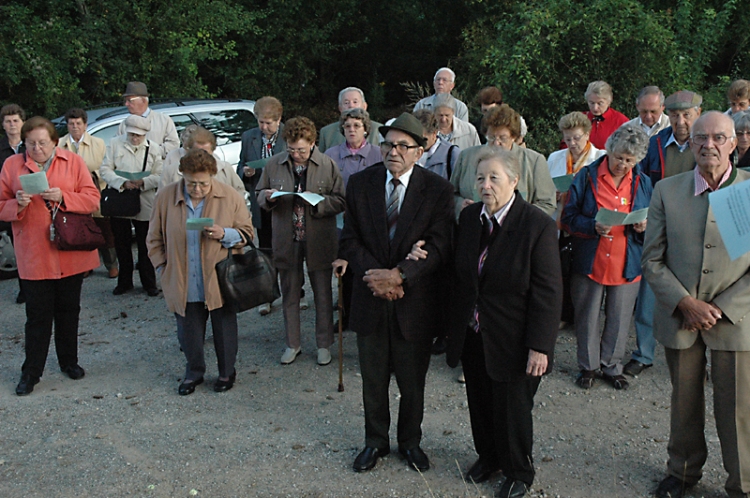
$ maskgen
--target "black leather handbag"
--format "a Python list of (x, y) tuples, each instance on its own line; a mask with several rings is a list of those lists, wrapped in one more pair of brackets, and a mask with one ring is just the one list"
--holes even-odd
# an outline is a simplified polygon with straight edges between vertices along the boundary
[(276, 270), (266, 255), (249, 242), (242, 252), (235, 254), (229, 248), (227, 258), (216, 264), (216, 269), (220, 288), (225, 307), (238, 313), (275, 300), (281, 295), (278, 284)]
[[(130, 217), (135, 216), (141, 211), (140, 197), (141, 189), (126, 189), (122, 191), (108, 186), (101, 191), (101, 203), (100, 205), (101, 215), (105, 217)], [(146, 147), (142, 171), (145, 171), (150, 145)]]

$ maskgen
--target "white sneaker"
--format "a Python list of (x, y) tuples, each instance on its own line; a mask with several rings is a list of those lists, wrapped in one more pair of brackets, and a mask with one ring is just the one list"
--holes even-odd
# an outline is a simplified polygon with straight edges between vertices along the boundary
[(329, 349), (325, 348), (318, 348), (317, 364), (322, 366), (327, 365), (332, 361), (332, 358)]
[(301, 348), (287, 348), (281, 358), (280, 362), (285, 365), (290, 364), (295, 361), (296, 357), (301, 353)]
[(307, 310), (309, 307), (309, 305), (306, 297), (302, 297), (300, 300), (300, 309), (303, 310)]
[(272, 308), (271, 307), (271, 303), (266, 303), (264, 304), (263, 304), (258, 307), (258, 311), (261, 316), (264, 316), (270, 313), (271, 313)]

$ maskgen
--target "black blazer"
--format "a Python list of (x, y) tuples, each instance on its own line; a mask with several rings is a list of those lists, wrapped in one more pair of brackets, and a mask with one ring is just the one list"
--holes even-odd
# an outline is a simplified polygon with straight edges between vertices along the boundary
[[(383, 324), (387, 301), (373, 296), (363, 279), (366, 270), (401, 268), (407, 279), (404, 289), (405, 297), (394, 302), (398, 322), (402, 333), (407, 340), (413, 341), (435, 336), (440, 325), (438, 295), (446, 290), (437, 285), (440, 276), (448, 270), (452, 254), (453, 214), (453, 188), (447, 180), (418, 166), (414, 167), (401, 207), (393, 243), (389, 242), (386, 212), (386, 169), (383, 163), (379, 163), (349, 177), (346, 194), (347, 206), (340, 244), (340, 257), (347, 260), (354, 277), (350, 322), (351, 329), (360, 334), (370, 334)], [(427, 260), (409, 261), (405, 259), (413, 244), (420, 240), (426, 240)]]
[(546, 353), (549, 358), (548, 373), (551, 369), (562, 306), (562, 280), (555, 221), (539, 209), (527, 203), (516, 193), (515, 200), (498, 233), (494, 234), (481, 276), (477, 273), (482, 228), (480, 218), (483, 203), (476, 203), (464, 208), (460, 215), (456, 241), (455, 282), (452, 288), (447, 361), (450, 366), (456, 366), (461, 356), (466, 334), (474, 309), (477, 304), (488, 375), (495, 381), (502, 382), (522, 378), (525, 374), (529, 349)]

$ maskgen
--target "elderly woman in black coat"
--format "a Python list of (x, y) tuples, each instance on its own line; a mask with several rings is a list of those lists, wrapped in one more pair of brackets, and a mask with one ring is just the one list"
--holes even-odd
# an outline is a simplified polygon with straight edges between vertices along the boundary
[[(498, 496), (521, 497), (527, 493), (535, 475), (532, 457), (533, 429), (531, 412), (541, 376), (550, 371), (561, 311), (562, 281), (557, 245), (557, 230), (554, 220), (539, 209), (525, 202), (515, 189), (521, 172), (518, 160), (508, 151), (486, 148), (477, 158), (476, 188), (482, 201), (469, 206), (461, 212), (456, 240), (455, 277), (451, 299), (447, 361), (452, 368), (461, 360), (464, 369), (473, 439), (479, 457), (467, 474), (467, 480), (482, 482), (501, 469), (506, 478)], [(429, 257), (416, 243), (409, 258)]]

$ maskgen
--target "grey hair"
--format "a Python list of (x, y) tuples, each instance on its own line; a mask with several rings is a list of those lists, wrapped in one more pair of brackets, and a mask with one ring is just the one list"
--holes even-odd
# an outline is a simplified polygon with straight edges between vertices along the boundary
[(340, 91), (338, 97), (338, 102), (339, 106), (341, 106), (343, 102), (343, 98), (345, 94), (349, 92), (354, 91), (358, 92), (360, 96), (363, 103), (367, 102), (366, 101), (364, 93), (362, 90), (356, 87), (347, 87)]
[(434, 96), (433, 104), (433, 108), (436, 110), (441, 107), (449, 108), (456, 112), (456, 103), (454, 98), (449, 94), (438, 94)]
[(499, 162), (508, 176), (512, 180), (520, 180), (521, 168), (520, 162), (515, 154), (507, 150), (495, 147), (482, 147), (476, 157), (477, 170), (479, 164), (484, 161), (495, 160)]
[(614, 154), (623, 153), (635, 156), (636, 162), (640, 162), (646, 155), (649, 143), (649, 137), (639, 125), (626, 123), (612, 133), (606, 142), (605, 147), (608, 154)]
[(343, 135), (344, 132), (344, 124), (348, 118), (361, 120), (364, 126), (365, 132), (365, 136), (369, 135), (371, 131), (371, 121), (369, 115), (367, 111), (361, 108), (352, 108), (342, 112), (340, 117), (339, 124)]
[(584, 95), (586, 99), (592, 94), (594, 94), (603, 98), (607, 99), (611, 102), (613, 98), (613, 93), (612, 88), (607, 82), (603, 81), (594, 81), (588, 85), (587, 89)]
[(639, 93), (635, 101), (635, 104), (638, 105), (641, 99), (649, 95), (659, 95), (660, 106), (664, 106), (665, 101), (665, 97), (663, 93), (658, 86), (652, 86), (647, 86), (642, 89)]
[(750, 111), (742, 111), (735, 113), (731, 116), (734, 123), (735, 135), (737, 131), (746, 131), (750, 130)]
[(183, 146), (184, 147), (188, 140), (191, 136), (200, 126), (196, 124), (192, 124), (185, 127), (180, 134), (180, 141)]
[(436, 71), (435, 75), (433, 79), (437, 79), (439, 73), (443, 71), (444, 71), (448, 72), (451, 76), (451, 82), (455, 82), (456, 75), (454, 71), (447, 67), (442, 67)]

